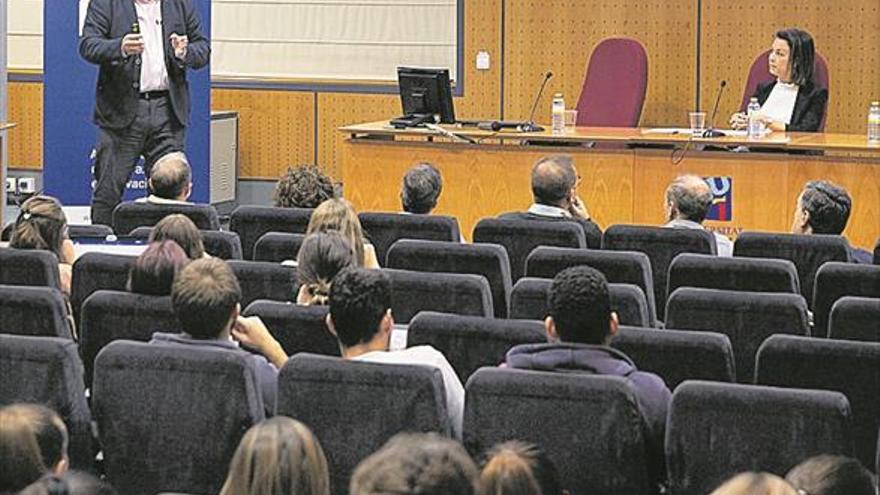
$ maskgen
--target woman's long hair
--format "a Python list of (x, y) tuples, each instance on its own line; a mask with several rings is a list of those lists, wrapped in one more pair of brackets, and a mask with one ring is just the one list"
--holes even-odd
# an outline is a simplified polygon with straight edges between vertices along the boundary
[(358, 266), (363, 268), (365, 259), (364, 248), (364, 237), (362, 228), (357, 215), (350, 203), (341, 197), (323, 201), (312, 213), (306, 234), (320, 232), (337, 231), (347, 240), (355, 252), (355, 258)]
[(38, 195), (30, 198), (23, 203), (19, 214), (12, 229), (10, 247), (21, 249), (40, 249), (54, 252), (59, 259), (63, 261), (62, 248), (63, 241), (67, 238), (66, 232), (67, 220), (58, 200), (49, 196)]
[(329, 495), (329, 475), (326, 459), (319, 442), (305, 425), (288, 417), (276, 416), (255, 425), (244, 435), (232, 459), (228, 475), (219, 495)]
[(347, 240), (338, 232), (331, 231), (312, 234), (306, 237), (297, 256), (297, 271), (299, 282), (305, 289), (309, 297), (308, 304), (313, 305), (328, 305), (330, 286), (333, 279), (341, 270), (355, 265), (354, 250)]

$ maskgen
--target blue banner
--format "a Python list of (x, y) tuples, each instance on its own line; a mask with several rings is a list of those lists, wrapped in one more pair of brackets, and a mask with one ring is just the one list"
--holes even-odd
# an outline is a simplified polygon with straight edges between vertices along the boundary
[[(90, 204), (93, 189), (94, 151), (98, 131), (92, 119), (98, 67), (82, 59), (78, 52), (79, 30), (88, 0), (67, 0), (44, 8), (44, 70), (43, 173), (44, 189), (46, 193), (58, 197), (64, 206), (84, 206)], [(205, 203), (209, 201), (210, 172), (210, 66), (187, 74), (191, 100), (191, 120), (187, 126), (186, 152), (193, 170), (193, 189), (191, 200)], [(123, 197), (127, 200), (144, 196), (146, 183), (141, 161), (132, 175)], [(211, 33), (211, 0), (192, 0), (199, 12), (203, 34), (210, 39)]]

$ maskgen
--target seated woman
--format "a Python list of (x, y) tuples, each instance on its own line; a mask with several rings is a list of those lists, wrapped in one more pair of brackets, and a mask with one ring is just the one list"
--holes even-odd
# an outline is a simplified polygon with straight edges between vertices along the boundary
[(65, 473), (68, 466), (67, 450), (68, 446), (68, 434), (64, 423), (55, 412), (43, 406), (34, 404), (13, 404), (0, 409), (0, 493), (16, 493), (45, 475)]
[(319, 232), (335, 231), (340, 233), (355, 250), (355, 261), (359, 267), (372, 268), (380, 268), (376, 256), (374, 247), (364, 238), (363, 231), (357, 215), (350, 203), (343, 198), (335, 198), (324, 201), (312, 213), (307, 230), (307, 235)]
[(339, 197), (339, 185), (334, 183), (330, 177), (323, 173), (321, 169), (314, 165), (303, 165), (296, 167), (288, 167), (287, 171), (281, 176), (276, 184), (273, 196), (274, 206), (290, 208), (315, 208), (328, 199)]
[(219, 495), (329, 495), (329, 473), (326, 459), (320, 444), (310, 430), (300, 422), (284, 416), (275, 416), (251, 427), (241, 440), (232, 460), (227, 478)]
[[(777, 79), (759, 85), (754, 96), (762, 106), (758, 117), (766, 127), (774, 131), (788, 131), (815, 132), (819, 130), (825, 111), (828, 98), (828, 90), (815, 85), (813, 79), (815, 52), (813, 39), (808, 32), (794, 28), (778, 31), (772, 44), (769, 59), (769, 71)], [(748, 116), (741, 111), (730, 116), (730, 126), (735, 129), (746, 129), (748, 124)]]
[(171, 288), (176, 274), (186, 266), (190, 261), (183, 249), (176, 242), (169, 240), (151, 243), (145, 251), (138, 257), (130, 268), (127, 288), (129, 292), (146, 295), (167, 296), (171, 295)]
[(156, 224), (151, 231), (149, 238), (150, 243), (166, 240), (170, 240), (176, 242), (184, 251), (189, 259), (193, 260), (208, 256), (205, 250), (201, 233), (193, 221), (183, 214), (172, 214), (165, 217)]
[(39, 195), (30, 198), (23, 203), (19, 214), (12, 229), (9, 247), (20, 249), (36, 249), (52, 251), (57, 257), (59, 262), (59, 270), (61, 285), (60, 289), (66, 294), (70, 294), (72, 271), (72, 265), (75, 260), (74, 247), (67, 234), (67, 220), (60, 203), (53, 197)]
[(311, 234), (305, 238), (297, 256), (297, 275), (301, 285), (297, 298), (297, 304), (304, 305), (327, 305), (328, 301), (331, 282), (338, 272), (345, 268), (355, 265), (353, 248), (340, 233), (331, 231), (331, 232)]
[(562, 495), (569, 492), (562, 489), (557, 469), (543, 450), (536, 445), (518, 441), (508, 441), (492, 447), (487, 453), (481, 467), (480, 482), (482, 493), (486, 495)]

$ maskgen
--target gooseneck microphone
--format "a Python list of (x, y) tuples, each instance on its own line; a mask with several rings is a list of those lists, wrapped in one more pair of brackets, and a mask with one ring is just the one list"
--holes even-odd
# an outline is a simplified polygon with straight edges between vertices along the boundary
[(532, 105), (528, 121), (517, 127), (520, 132), (540, 132), (544, 130), (544, 128), (535, 124), (534, 121), (534, 114), (541, 97), (548, 81), (553, 77), (553, 73), (551, 71), (547, 71), (544, 75), (544, 77), (537, 94)]
[(721, 131), (715, 130), (714, 125), (721, 97), (726, 85), (726, 80), (721, 80), (716, 97), (712, 114), (707, 129), (703, 132), (703, 136), (708, 138), (725, 136), (725, 132)]

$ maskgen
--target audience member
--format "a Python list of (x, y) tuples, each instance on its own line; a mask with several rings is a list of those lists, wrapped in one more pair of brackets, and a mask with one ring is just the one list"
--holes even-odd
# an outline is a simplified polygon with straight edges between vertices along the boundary
[(297, 304), (304, 305), (327, 305), (331, 283), (334, 277), (343, 269), (355, 266), (353, 250), (347, 241), (337, 232), (331, 231), (312, 234), (306, 237), (298, 253), (297, 260), (297, 271), (300, 287), (297, 297)]
[(329, 474), (326, 458), (319, 442), (305, 425), (288, 417), (278, 416), (263, 421), (251, 427), (241, 440), (231, 462), (228, 476), (219, 495), (329, 495)]
[[(792, 232), (798, 234), (820, 234), (841, 235), (846, 227), (852, 208), (852, 201), (847, 191), (843, 188), (828, 181), (821, 180), (807, 182), (797, 200), (792, 227)], [(850, 257), (853, 262), (861, 264), (871, 264), (874, 256), (866, 250), (852, 247), (850, 251)]]
[(737, 475), (724, 483), (720, 487), (713, 491), (710, 495), (799, 495), (797, 491), (783, 479), (775, 475), (767, 473), (761, 473), (749, 472)]
[(340, 272), (333, 280), (330, 290), (327, 324), (330, 331), (339, 339), (343, 358), (378, 363), (420, 365), (430, 366), (441, 370), (445, 391), (447, 408), (456, 437), (461, 439), (464, 399), (464, 389), (455, 372), (442, 353), (430, 346), (424, 345), (389, 352), (389, 342), (394, 323), (390, 308), (391, 300), (391, 280), (382, 271), (352, 268)]
[[(705, 230), (703, 223), (712, 206), (714, 197), (710, 188), (706, 181), (695, 175), (683, 175), (676, 178), (666, 189), (666, 214), (668, 222), (663, 227), (677, 229)], [(733, 242), (727, 237), (714, 231), (713, 234), (716, 242), (717, 256), (731, 257), (733, 253)]]
[(350, 485), (350, 495), (369, 495), (384, 494), (407, 495), (479, 495), (477, 467), (460, 443), (433, 433), (424, 434), (402, 433), (393, 437), (380, 449), (362, 461), (353, 473)]
[(202, 258), (208, 256), (205, 251), (201, 233), (193, 221), (188, 217), (182, 214), (172, 214), (166, 216), (153, 227), (150, 233), (149, 240), (150, 243), (166, 240), (170, 240), (176, 242), (184, 251), (191, 260)]
[(315, 208), (326, 200), (338, 197), (338, 185), (334, 184), (331, 178), (323, 173), (318, 166), (310, 165), (304, 165), (299, 167), (289, 167), (276, 184), (273, 197), (275, 206), (282, 207)]
[(549, 312), (545, 325), (549, 343), (518, 345), (509, 350), (506, 356), (506, 364), (510, 368), (619, 376), (626, 378), (631, 384), (646, 423), (645, 435), (651, 454), (653, 472), (660, 477), (663, 472), (663, 450), (666, 418), (671, 393), (661, 378), (651, 373), (639, 371), (629, 357), (608, 345), (618, 330), (618, 317), (611, 309), (607, 282), (603, 274), (589, 266), (575, 266), (562, 271), (553, 280), (548, 298)]
[(52, 251), (57, 257), (59, 262), (60, 288), (64, 293), (69, 295), (72, 275), (72, 265), (75, 260), (75, 253), (73, 244), (68, 237), (67, 219), (58, 200), (48, 196), (38, 195), (28, 199), (22, 204), (21, 209), (13, 227), (9, 247), (20, 249), (35, 249)]
[(410, 168), (404, 175), (400, 194), (403, 212), (414, 214), (429, 214), (436, 206), (442, 190), (442, 178), (440, 173), (434, 165), (426, 162), (421, 162)]
[(601, 239), (601, 230), (591, 219), (586, 206), (576, 192), (580, 179), (572, 157), (567, 155), (552, 155), (540, 159), (534, 164), (531, 174), (531, 184), (534, 202), (526, 212), (521, 212), (502, 214), (500, 218), (522, 219), (548, 221), (570, 221), (578, 223), (584, 231), (589, 247), (597, 249), (601, 247), (595, 240)]
[(68, 446), (68, 436), (67, 429), (59, 416), (53, 411), (43, 406), (34, 404), (13, 404), (0, 408), (0, 493), (15, 493), (47, 474), (60, 474), (67, 470), (68, 464), (67, 450)]
[(543, 450), (536, 445), (518, 441), (508, 441), (495, 446), (488, 451), (482, 466), (482, 471), (480, 475), (480, 486), (482, 495), (562, 495), (568, 492), (562, 489), (556, 467)]
[(800, 492), (809, 495), (877, 495), (876, 479), (858, 460), (843, 456), (819, 455), (806, 460), (788, 472), (786, 479), (792, 486)]
[(369, 268), (378, 268), (379, 266), (374, 247), (366, 241), (357, 214), (349, 202), (341, 198), (335, 198), (324, 201), (312, 213), (307, 229), (307, 235), (319, 232), (337, 231), (349, 242), (355, 252), (355, 260), (358, 266)]
[(144, 252), (139, 255), (130, 269), (127, 285), (127, 290), (134, 293), (147, 295), (166, 296), (171, 295), (171, 288), (175, 277), (190, 261), (185, 252), (173, 241), (167, 240), (151, 243)]
[[(240, 317), (241, 290), (235, 275), (225, 261), (215, 258), (203, 258), (192, 262), (179, 272), (172, 287), (171, 296), (174, 309), (183, 330), (181, 334), (154, 333), (150, 344), (160, 344), (195, 347), (205, 349), (215, 349), (219, 352), (238, 352), (254, 360), (258, 384), (262, 394), (267, 411), (274, 412), (278, 369), (287, 361), (287, 356), (281, 346), (269, 332), (259, 317)], [(253, 354), (241, 349), (239, 343), (256, 351), (261, 355)]]
[(180, 152), (173, 152), (160, 157), (152, 167), (148, 183), (149, 196), (135, 200), (139, 202), (145, 202), (155, 204), (191, 204), (188, 200), (192, 191), (192, 172), (185, 153)]
[(60, 475), (56, 474), (45, 476), (22, 491), (18, 495), (116, 495), (116, 490), (108, 483), (89, 473), (78, 471), (68, 471)]

